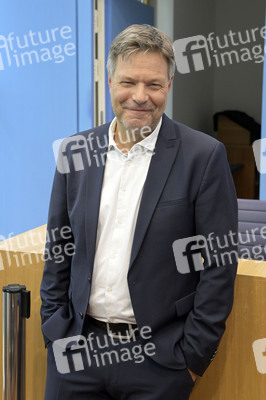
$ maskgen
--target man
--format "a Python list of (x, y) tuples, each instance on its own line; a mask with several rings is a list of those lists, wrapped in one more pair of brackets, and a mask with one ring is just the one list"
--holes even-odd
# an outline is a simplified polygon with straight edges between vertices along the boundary
[[(237, 232), (237, 205), (235, 191), (226, 157), (224, 146), (213, 138), (167, 118), (164, 111), (173, 79), (175, 63), (172, 45), (168, 36), (150, 25), (132, 25), (117, 36), (111, 46), (107, 65), (109, 86), (115, 118), (111, 123), (66, 139), (60, 151), (51, 198), (48, 225), (49, 240), (46, 247), (46, 263), (41, 287), (42, 307), (42, 328), (48, 352), (46, 399), (120, 399), (183, 400), (188, 399), (197, 376), (203, 374), (214, 356), (225, 328), (225, 322), (232, 308), (234, 284), (237, 264), (236, 245), (232, 239), (222, 255), (220, 243), (230, 233), (232, 238)], [(63, 260), (57, 261), (55, 248), (62, 250)], [(136, 359), (137, 350), (142, 358)], [(76, 250), (70, 254), (71, 246)]]

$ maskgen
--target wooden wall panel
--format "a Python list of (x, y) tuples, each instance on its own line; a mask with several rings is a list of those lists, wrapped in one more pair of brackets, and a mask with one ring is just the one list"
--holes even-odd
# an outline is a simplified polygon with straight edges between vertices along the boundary
[(266, 375), (260, 374), (257, 370), (253, 353), (252, 345), (255, 340), (261, 339), (266, 337), (266, 262), (261, 262), (240, 260), (239, 264), (235, 290), (235, 300), (232, 312), (227, 322), (227, 328), (219, 347), (217, 355), (202, 378), (198, 378), (191, 396), (191, 400), (261, 400), (266, 398)]

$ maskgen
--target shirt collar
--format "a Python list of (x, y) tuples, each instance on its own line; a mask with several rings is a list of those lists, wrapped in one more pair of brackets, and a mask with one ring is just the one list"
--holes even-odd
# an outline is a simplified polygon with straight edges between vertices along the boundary
[[(153, 132), (149, 134), (146, 138), (143, 139), (139, 142), (136, 144), (143, 147), (150, 151), (154, 150), (155, 146), (158, 136), (162, 123), (162, 117), (161, 117), (158, 124), (157, 125)], [(117, 148), (117, 146), (114, 139), (114, 135), (116, 124), (116, 116), (112, 121), (109, 127), (108, 135), (109, 141), (108, 150), (112, 149), (113, 147)]]

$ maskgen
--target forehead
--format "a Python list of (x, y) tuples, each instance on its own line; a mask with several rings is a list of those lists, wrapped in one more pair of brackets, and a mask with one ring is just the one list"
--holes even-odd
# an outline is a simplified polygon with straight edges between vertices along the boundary
[(124, 59), (122, 55), (118, 55), (115, 68), (114, 75), (122, 75), (130, 73), (134, 75), (141, 74), (148, 74), (157, 75), (161, 77), (168, 77), (168, 64), (166, 59), (164, 55), (158, 52), (138, 52)]

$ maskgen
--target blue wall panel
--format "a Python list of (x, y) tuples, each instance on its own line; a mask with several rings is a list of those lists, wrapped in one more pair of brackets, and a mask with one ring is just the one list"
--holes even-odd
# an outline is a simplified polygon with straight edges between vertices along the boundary
[[(0, 240), (5, 237), (23, 232), (46, 223), (51, 186), (55, 167), (52, 145), (54, 140), (77, 133), (79, 126), (91, 125), (93, 113), (91, 99), (93, 75), (91, 54), (92, 44), (92, 0), (81, 0), (77, 2), (73, 0), (38, 0), (11, 0), (2, 0), (0, 4), (0, 136), (1, 140), (0, 153), (1, 166), (0, 183), (1, 196), (0, 209)], [(88, 60), (85, 65), (84, 60), (86, 51)], [(81, 50), (77, 59), (79, 45)], [(85, 103), (84, 99), (89, 92)], [(76, 23), (80, 16), (80, 22)]]
[(78, 131), (82, 131), (94, 127), (94, 102), (93, 89), (94, 85), (93, 78), (93, 6), (93, 0), (77, 0), (77, 39), (78, 43), (77, 47), (78, 53), (77, 67), (78, 71), (78, 83), (77, 87), (78, 93)]

